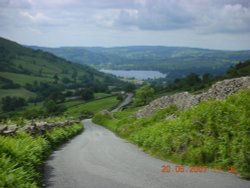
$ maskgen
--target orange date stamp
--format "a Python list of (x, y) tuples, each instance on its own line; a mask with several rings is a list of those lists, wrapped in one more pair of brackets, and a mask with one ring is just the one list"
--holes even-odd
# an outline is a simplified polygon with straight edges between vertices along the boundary
[(226, 171), (230, 173), (237, 173), (236, 167), (234, 166), (227, 166), (226, 170), (222, 170), (221, 166), (215, 166), (211, 167), (205, 166), (190, 166), (186, 167), (181, 165), (172, 166), (168, 165), (163, 165), (161, 168), (161, 172), (170, 173), (170, 172), (183, 173), (187, 173), (185, 172), (192, 173), (196, 173), (213, 172), (221, 172)]

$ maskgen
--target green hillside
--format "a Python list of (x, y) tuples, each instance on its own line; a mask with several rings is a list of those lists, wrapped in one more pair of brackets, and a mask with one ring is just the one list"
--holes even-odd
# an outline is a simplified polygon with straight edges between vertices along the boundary
[[(14, 42), (7, 40), (3, 38), (0, 38), (0, 87), (1, 91), (0, 98), (9, 95), (8, 89), (15, 89), (15, 94), (19, 96), (25, 97), (29, 97), (31, 96), (26, 94), (32, 92), (32, 89), (28, 89), (30, 85), (42, 83), (46, 84), (55, 85), (59, 87), (66, 88), (71, 88), (73, 89), (81, 87), (85, 87), (87, 85), (99, 86), (101, 84), (103, 88), (112, 85), (119, 85), (119, 81), (112, 77), (99, 72), (94, 69), (84, 65), (74, 64), (68, 61), (46, 52), (39, 50), (33, 50), (29, 48), (24, 47)], [(26, 91), (29, 90), (30, 92)]]
[(77, 63), (91, 65), (97, 68), (131, 70), (131, 69), (140, 70), (157, 70), (168, 74), (168, 79), (174, 79), (188, 74), (191, 72), (202, 74), (207, 72), (213, 74), (223, 74), (227, 68), (241, 61), (244, 61), (250, 58), (250, 50), (242, 51), (232, 51), (214, 50), (194, 48), (178, 47), (152, 46), (130, 46), (128, 47), (115, 47), (111, 48), (93, 47), (71, 47), (51, 48), (33, 47), (33, 48), (47, 51)]
[[(115, 112), (112, 117), (107, 114), (98, 114), (93, 118), (94, 122), (105, 126), (113, 131), (120, 136), (141, 147), (146, 151), (168, 161), (173, 161), (179, 164), (202, 166), (206, 166), (212, 168), (215, 166), (219, 166), (226, 171), (233, 166), (240, 175), (245, 178), (250, 178), (250, 160), (249, 156), (250, 147), (249, 130), (250, 126), (249, 122), (250, 98), (250, 90), (246, 90), (233, 95), (221, 101), (216, 100), (203, 102), (196, 106), (185, 111), (180, 111), (174, 106), (161, 110), (149, 117), (145, 118), (136, 118), (133, 114), (136, 109), (129, 109), (122, 112)], [(171, 119), (165, 118), (174, 115), (176, 119)]]
[[(112, 93), (123, 89), (129, 83), (124, 83), (113, 76), (102, 73), (86, 65), (76, 64), (72, 63), (69, 61), (58, 57), (52, 54), (38, 50), (30, 49), (16, 43), (0, 37), (0, 118), (14, 117), (21, 116), (30, 117), (42, 115), (56, 115), (61, 114), (66, 111), (68, 107), (65, 104), (70, 101), (83, 104), (96, 99), (104, 98)], [(76, 109), (72, 115), (84, 113), (82, 111), (88, 111), (88, 107), (83, 106), (83, 108)], [(111, 101), (109, 107), (117, 104), (116, 97)]]

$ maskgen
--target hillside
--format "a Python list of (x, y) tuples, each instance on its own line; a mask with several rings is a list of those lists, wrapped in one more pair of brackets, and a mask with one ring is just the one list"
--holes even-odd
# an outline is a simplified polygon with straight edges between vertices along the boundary
[(201, 74), (208, 72), (214, 74), (221, 74), (225, 72), (227, 68), (239, 62), (250, 58), (250, 51), (232, 51), (214, 50), (194, 48), (178, 47), (152, 46), (130, 46), (126, 47), (115, 47), (111, 48), (93, 47), (69, 47), (53, 48), (33, 47), (33, 48), (47, 51), (77, 63), (91, 65), (97, 68), (116, 69), (155, 70), (160, 71), (164, 73), (168, 73), (168, 78), (172, 79), (186, 75), (191, 72), (195, 72)]
[[(213, 168), (239, 174), (244, 178), (250, 178), (250, 164), (249, 153), (250, 149), (249, 130), (249, 125), (250, 95), (249, 84), (250, 77), (231, 79), (229, 86), (224, 87), (225, 82), (229, 83), (227, 80), (217, 83), (211, 89), (209, 93), (210, 100), (199, 103), (194, 106), (190, 105), (193, 99), (191, 96), (187, 100), (187, 95), (175, 95), (159, 99), (153, 103), (158, 106), (157, 110), (152, 104), (140, 111), (140, 117), (137, 111), (137, 118), (134, 113), (139, 109), (136, 108), (129, 108), (122, 112), (108, 113), (99, 113), (93, 118), (94, 122), (102, 125), (113, 131), (118, 135), (141, 147), (145, 151), (169, 162), (171, 161), (182, 165), (201, 166), (205, 168)], [(245, 82), (244, 90), (234, 93), (239, 85), (239, 79)], [(177, 108), (183, 106), (190, 107), (183, 111)], [(146, 108), (150, 113), (142, 115)], [(235, 87), (234, 91), (230, 90), (231, 86)], [(222, 100), (214, 100), (216, 99), (224, 99)], [(216, 96), (213, 99), (212, 95)], [(152, 114), (152, 109), (155, 110)]]
[(26, 98), (36, 97), (38, 94), (35, 90), (43, 84), (43, 88), (48, 88), (48, 85), (56, 87), (60, 90), (82, 88), (91, 86), (95, 90), (104, 90), (108, 88), (108, 86), (118, 86), (121, 82), (111, 76), (108, 76), (85, 65), (75, 64), (63, 59), (49, 53), (24, 47), (14, 42), (1, 38), (0, 39), (0, 98), (7, 96), (18, 96)]

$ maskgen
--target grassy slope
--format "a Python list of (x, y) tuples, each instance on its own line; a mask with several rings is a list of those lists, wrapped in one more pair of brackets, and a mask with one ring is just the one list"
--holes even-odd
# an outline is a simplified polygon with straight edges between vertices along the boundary
[[(174, 107), (162, 110), (150, 117), (143, 119), (139, 119), (129, 116), (128, 112), (123, 116), (118, 114), (117, 119), (113, 119), (107, 115), (98, 114), (94, 117), (94, 121), (105, 126), (115, 132), (119, 135), (144, 148), (148, 152), (161, 158), (183, 164), (200, 165), (206, 165), (211, 167), (217, 165), (226, 170), (230, 166), (235, 166), (241, 177), (250, 178), (250, 128), (250, 90), (241, 92), (230, 97), (223, 101), (212, 101), (204, 102), (195, 107), (184, 112), (180, 112)], [(174, 114), (178, 117), (174, 120), (166, 120), (166, 116)]]
[(67, 112), (66, 110), (65, 115), (73, 116), (77, 116), (81, 115), (85, 112), (89, 112), (96, 113), (106, 109), (109, 109), (117, 105), (119, 101), (115, 98), (117, 97), (110, 97), (99, 100), (91, 101), (92, 102), (85, 103), (78, 105), (72, 107), (67, 109)]
[(31, 98), (37, 96), (34, 93), (27, 90), (23, 88), (19, 88), (21, 89), (0, 89), (0, 99), (6, 96), (10, 96), (13, 97), (13, 96), (20, 97), (24, 97), (26, 99)]
[(12, 80), (13, 82), (21, 85), (26, 85), (24, 84), (28, 83), (32, 84), (34, 81), (43, 82), (53, 82), (53, 79), (50, 77), (33, 76), (29, 75), (16, 73), (6, 72), (0, 72), (0, 75), (5, 78)]
[[(14, 42), (5, 39), (0, 37), (0, 76), (11, 80), (15, 83), (19, 84), (23, 86), (27, 83), (33, 83), (34, 81), (51, 83), (54, 82), (54, 77), (56, 74), (59, 78), (59, 83), (61, 83), (62, 78), (68, 78), (73, 81), (72, 75), (77, 71), (76, 79), (78, 83), (81, 83), (81, 77), (85, 75), (87, 76), (92, 75), (91, 80), (99, 80), (101, 84), (102, 82), (107, 76), (87, 66), (77, 64), (73, 64), (64, 59), (60, 58), (48, 53), (37, 50), (33, 50), (29, 48), (24, 47)], [(26, 98), (28, 97), (25, 92), (20, 92), (20, 96)], [(21, 90), (16, 91), (22, 91)]]
[[(61, 104), (68, 108), (67, 109), (62, 116), (67, 117), (78, 117), (85, 114), (86, 113), (93, 113), (91, 114), (97, 113), (103, 110), (110, 109), (116, 106), (120, 101), (117, 100), (115, 96), (111, 96), (107, 94), (103, 94), (101, 93), (96, 95), (96, 99), (92, 101), (88, 102), (82, 100), (68, 101), (59, 104)], [(42, 102), (34, 104), (30, 103), (29, 105), (19, 109), (14, 112), (0, 113), (0, 115), (9, 115), (11, 114), (12, 119), (18, 119), (18, 117), (22, 117), (24, 113), (25, 114), (31, 114), (36, 112), (37, 111), (43, 110), (43, 104)], [(19, 96), (14, 94), (16, 93), (7, 93), (11, 96)], [(1, 100), (1, 96), (0, 94), (0, 98)], [(103, 98), (98, 98), (101, 97)]]

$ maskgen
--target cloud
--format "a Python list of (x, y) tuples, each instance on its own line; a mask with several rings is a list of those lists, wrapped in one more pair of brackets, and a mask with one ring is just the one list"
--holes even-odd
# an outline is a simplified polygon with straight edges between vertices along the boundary
[(4, 8), (20, 8), (24, 9), (31, 8), (32, 6), (33, 0), (2, 0), (0, 3), (1, 7)]
[(250, 30), (250, 7), (244, 7), (240, 4), (233, 4), (235, 5), (229, 4), (225, 4), (218, 13), (213, 16), (214, 19), (210, 19), (209, 21), (209, 25), (211, 25), (211, 30), (217, 32), (227, 32), (231, 33), (244, 32), (249, 32)]
[(116, 8), (129, 8), (133, 7), (139, 3), (139, 4), (144, 0), (1, 0), (0, 5), (11, 8), (39, 8), (53, 8), (53, 9), (66, 7), (67, 8), (95, 8), (104, 9), (109, 8), (107, 9)]
[[(189, 29), (203, 33), (207, 33), (226, 32), (224, 33), (250, 32), (250, 5), (249, 1), (243, 0), (223, 0), (219, 1), (211, 0), (134, 0), (130, 7), (125, 6), (125, 8), (120, 7), (115, 9), (116, 11), (112, 9), (105, 9), (99, 12), (98, 15), (97, 23), (105, 22), (109, 23), (109, 27), (120, 28), (136, 28), (142, 30), (166, 30)], [(108, 12), (113, 12), (113, 16), (109, 16)]]
[(34, 23), (42, 24), (43, 23), (48, 23), (52, 21), (52, 19), (44, 15), (43, 13), (39, 12), (38, 12), (33, 15), (28, 12), (20, 12), (20, 15), (24, 17), (25, 18), (26, 18), (30, 21)]
[[(41, 40), (42, 44), (46, 41), (57, 43), (70, 42), (72, 37), (78, 45), (83, 41), (96, 42), (95, 45), (112, 43), (112, 41), (118, 45), (131, 43), (146, 44), (163, 44), (169, 45), (166, 41), (170, 41), (172, 45), (194, 44), (198, 39), (211, 46), (210, 39), (216, 37), (227, 40), (222, 42), (212, 41), (213, 43), (222, 44), (232, 40), (231, 44), (237, 43), (245, 48), (249, 46), (250, 36), (250, 0), (0, 0), (0, 34), (4, 36), (14, 36), (22, 41), (37, 41)], [(51, 35), (51, 40), (46, 39), (46, 34)], [(41, 32), (46, 40), (41, 39)], [(53, 39), (56, 33), (57, 39)], [(33, 40), (29, 35), (34, 36)], [(27, 36), (26, 40), (23, 36)]]
[[(94, 24), (99, 27), (122, 30), (130, 29), (163, 31), (174, 30), (188, 29), (198, 33), (208, 34), (209, 33), (233, 33), (250, 32), (250, 0), (90, 0), (45, 0), (41, 1), (33, 0), (2, 0), (0, 3), (1, 7), (7, 9), (18, 9), (21, 13), (22, 17), (28, 19), (31, 23), (42, 24), (49, 24), (51, 25), (59, 23), (63, 25), (63, 21), (67, 25), (74, 23), (81, 23)], [(66, 11), (70, 13), (67, 17), (62, 13)]]
[(119, 17), (116, 21), (116, 25), (132, 25), (136, 26), (140, 29), (153, 30), (169, 30), (173, 29), (186, 28), (192, 25), (195, 19), (195, 18), (191, 12), (185, 8), (184, 4), (174, 1), (163, 1), (155, 0), (155, 2), (151, 1), (144, 1), (144, 4), (140, 7), (138, 9), (122, 10), (121, 9)]

